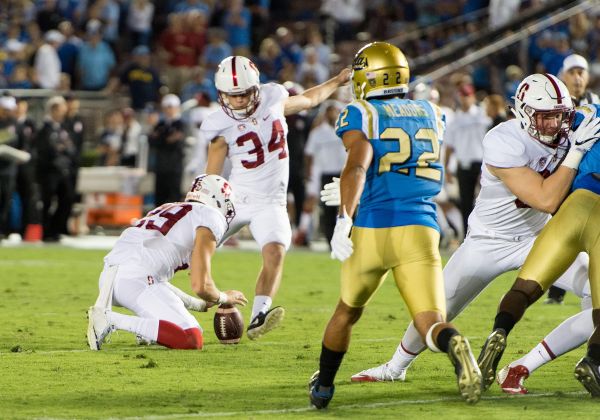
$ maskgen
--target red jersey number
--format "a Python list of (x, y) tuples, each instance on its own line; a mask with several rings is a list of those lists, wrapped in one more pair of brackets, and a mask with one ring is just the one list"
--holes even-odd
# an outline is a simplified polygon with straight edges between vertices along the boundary
[[(252, 142), (254, 147), (254, 148), (248, 151), (248, 154), (256, 156), (255, 160), (242, 160), (241, 162), (244, 167), (248, 169), (252, 169), (262, 165), (265, 161), (264, 150), (259, 137), (256, 132), (250, 132), (241, 136), (236, 140), (236, 144), (241, 147), (247, 142)], [(287, 157), (286, 144), (284, 130), (280, 120), (274, 120), (272, 126), (272, 131), (270, 140), (267, 146), (268, 153), (279, 152), (278, 157), (279, 159), (283, 159)]]
[[(188, 213), (192, 210), (192, 205), (188, 204), (174, 203), (170, 203), (159, 207), (151, 211), (143, 218), (139, 221), (136, 227), (159, 231), (163, 236), (167, 234), (174, 225)], [(161, 219), (165, 219), (161, 224), (154, 224)]]

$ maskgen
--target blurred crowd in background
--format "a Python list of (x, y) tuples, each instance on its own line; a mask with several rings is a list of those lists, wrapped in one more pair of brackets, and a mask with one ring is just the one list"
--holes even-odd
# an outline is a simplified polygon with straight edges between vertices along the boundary
[[(0, 156), (0, 238), (16, 231), (24, 235), (28, 224), (42, 223), (45, 241), (57, 241), (60, 234), (71, 234), (67, 221), (80, 198), (76, 192), (77, 174), (81, 165), (129, 166), (147, 169), (157, 174), (152, 206), (179, 199), (180, 192), (169, 186), (175, 184), (184, 187), (188, 178), (204, 169), (208, 139), (199, 138), (198, 128), (206, 114), (217, 106), (213, 76), (219, 61), (233, 54), (250, 57), (259, 67), (262, 82), (283, 82), (292, 94), (319, 84), (348, 64), (356, 50), (371, 40), (395, 40), (409, 60), (424, 56), (485, 29), (500, 27), (525, 11), (544, 7), (544, 0), (306, 0), (302, 1), (258, 0), (3, 0), (0, 5), (0, 88), (6, 91), (0, 99), (0, 143), (13, 146), (31, 155), (26, 162)], [(443, 108), (447, 121), (446, 151), (448, 188), (439, 200), (445, 237), (461, 240), (478, 185), (482, 138), (487, 130), (510, 116), (506, 109), (518, 83), (530, 72), (547, 72), (558, 75), (572, 69), (581, 69), (585, 83), (582, 93), (570, 92), (580, 99), (597, 89), (600, 78), (600, 10), (573, 16), (431, 84), (417, 84), (411, 97), (436, 101)], [(310, 244), (319, 188), (342, 169), (344, 151), (332, 128), (341, 105), (351, 99), (348, 90), (311, 113), (288, 117), (290, 158), (290, 210), (297, 246)], [(323, 210), (322, 231), (327, 239), (331, 234), (333, 213)], [(18, 201), (19, 216), (11, 216)], [(580, 91), (579, 81), (568, 87)]]

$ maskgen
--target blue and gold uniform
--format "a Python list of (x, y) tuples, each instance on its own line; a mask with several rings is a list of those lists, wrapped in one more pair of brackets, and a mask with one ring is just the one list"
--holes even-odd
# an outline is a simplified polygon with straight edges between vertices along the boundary
[[(521, 279), (537, 281), (545, 291), (567, 269), (580, 252), (587, 252), (590, 259), (589, 275), (593, 306), (596, 309), (600, 308), (600, 267), (597, 262), (600, 261), (600, 140), (584, 156), (579, 166), (578, 172), (572, 186), (572, 192), (561, 206), (559, 210), (544, 228), (538, 237), (519, 274)], [(574, 128), (578, 127), (586, 113), (595, 112), (596, 118), (600, 118), (600, 105), (585, 105), (577, 109)]]
[(429, 226), (439, 231), (433, 199), (441, 190), (443, 177), (443, 168), (439, 161), (440, 145), (444, 130), (444, 121), (440, 109), (436, 106), (424, 100), (415, 101), (395, 98), (386, 100), (354, 101), (342, 111), (336, 125), (336, 132), (340, 138), (348, 130), (359, 130), (366, 134), (373, 149), (373, 161), (368, 170), (357, 216), (354, 225), (362, 227), (377, 228), (412, 225)]
[(439, 251), (439, 230), (433, 198), (440, 192), (443, 180), (443, 168), (439, 160), (440, 147), (445, 127), (444, 117), (439, 108), (428, 101), (391, 98), (385, 99), (355, 100), (342, 111), (336, 124), (336, 132), (340, 138), (349, 130), (359, 130), (365, 134), (373, 150), (373, 158), (366, 174), (366, 179), (352, 233), (355, 252), (342, 266), (342, 301), (352, 307), (364, 307), (384, 279), (389, 270), (393, 271), (394, 277), (412, 315), (425, 311), (437, 311), (445, 315), (445, 303)]

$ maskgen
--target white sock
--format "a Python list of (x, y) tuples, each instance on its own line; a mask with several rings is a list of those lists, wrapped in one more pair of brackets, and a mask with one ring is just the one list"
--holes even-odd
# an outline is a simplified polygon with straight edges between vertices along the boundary
[(544, 364), (578, 347), (586, 341), (592, 333), (594, 329), (590, 308), (573, 316), (564, 321), (546, 336), (542, 342), (522, 358), (512, 363), (511, 366), (521, 364), (528, 368), (530, 373)]
[(392, 371), (397, 372), (408, 368), (412, 362), (420, 353), (426, 349), (426, 346), (412, 322), (411, 322), (405, 333), (392, 358), (389, 363), (389, 365)]
[(300, 219), (300, 222), (298, 228), (300, 231), (307, 232), (309, 231), (312, 220), (312, 216), (311, 213), (306, 212), (302, 212)]
[(548, 349), (544, 346), (544, 342), (541, 342), (528, 353), (523, 357), (515, 361), (510, 363), (510, 366), (514, 366), (521, 365), (525, 366), (528, 370), (530, 374), (535, 370), (541, 366), (549, 362), (554, 358), (549, 354)]
[(116, 329), (128, 331), (139, 335), (152, 342), (156, 342), (158, 335), (159, 321), (158, 319), (144, 318), (122, 314), (110, 311), (107, 313), (109, 321)]
[(272, 298), (268, 296), (260, 295), (256, 295), (254, 299), (252, 311), (251, 320), (252, 320), (261, 312), (266, 313), (270, 308), (272, 304)]

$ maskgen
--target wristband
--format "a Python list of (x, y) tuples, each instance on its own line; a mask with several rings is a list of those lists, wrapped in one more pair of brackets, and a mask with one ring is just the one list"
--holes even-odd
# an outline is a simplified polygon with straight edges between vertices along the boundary
[(216, 302), (217, 305), (220, 305), (228, 302), (228, 298), (227, 294), (223, 292), (219, 292), (219, 296)]
[(571, 148), (560, 165), (568, 167), (572, 169), (577, 170), (581, 160), (582, 160), (584, 153), (581, 151), (574, 148)]

